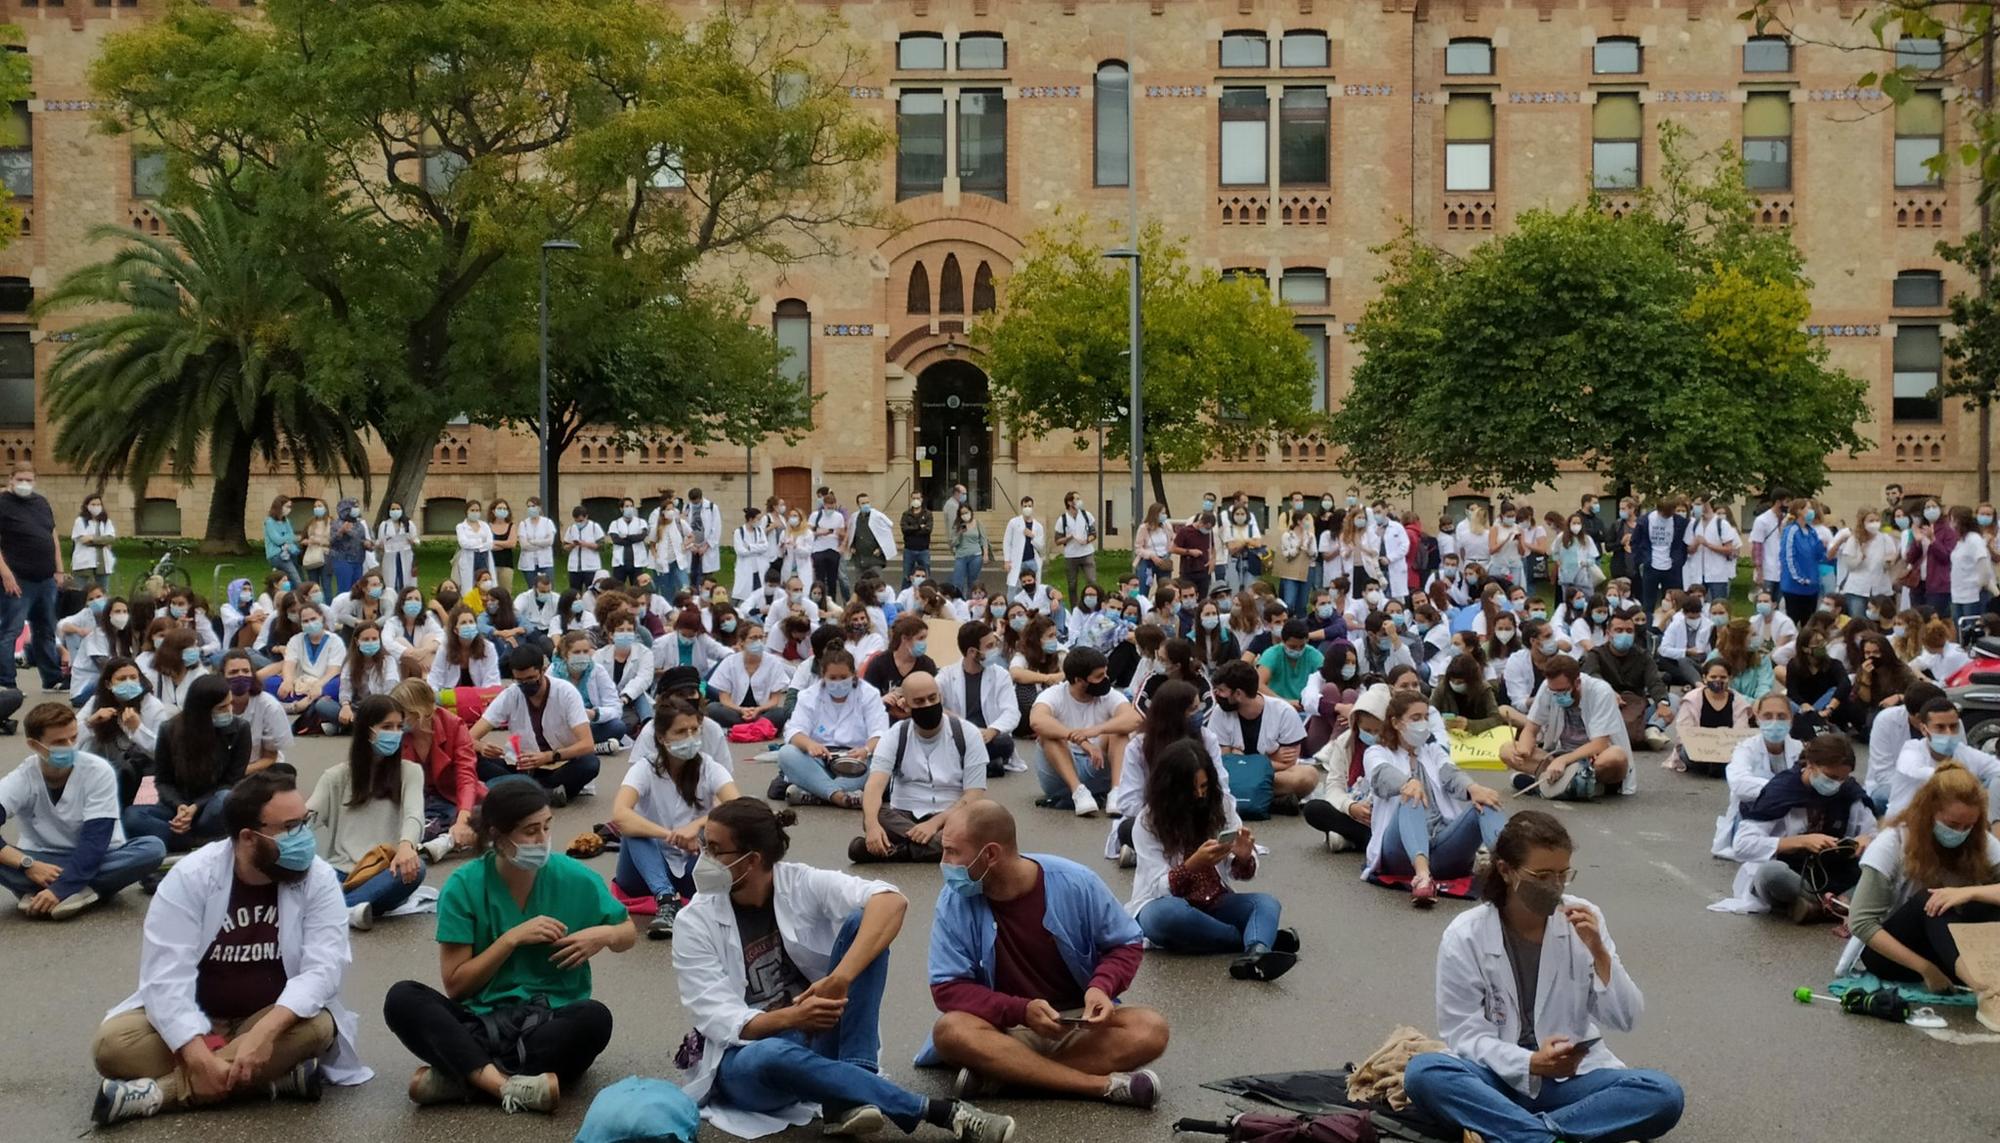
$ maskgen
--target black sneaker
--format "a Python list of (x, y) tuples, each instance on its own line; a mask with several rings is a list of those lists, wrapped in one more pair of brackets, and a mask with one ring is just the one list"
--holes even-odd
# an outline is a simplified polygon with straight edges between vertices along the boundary
[(558, 786), (547, 789), (550, 807), (557, 810), (565, 807), (569, 804), (570, 797), (565, 787)]
[(0, 736), (14, 736), (18, 731), (18, 724), (16, 720), (11, 719), (0, 719)]
[(655, 896), (657, 910), (656, 915), (647, 927), (647, 937), (652, 940), (672, 940), (676, 917), (681, 907), (678, 897), (670, 892)]
[(1236, 980), (1274, 981), (1290, 970), (1297, 962), (1297, 954), (1270, 949), (1247, 954), (1235, 958), (1230, 964), (1229, 975)]
[(1511, 784), (1514, 791), (1518, 794), (1526, 792), (1537, 784), (1537, 776), (1525, 773), (1515, 773), (1511, 778)]
[(1295, 954), (1300, 951), (1301, 945), (1299, 933), (1295, 928), (1287, 927), (1277, 931), (1274, 942), (1273, 947), (1276, 952)]

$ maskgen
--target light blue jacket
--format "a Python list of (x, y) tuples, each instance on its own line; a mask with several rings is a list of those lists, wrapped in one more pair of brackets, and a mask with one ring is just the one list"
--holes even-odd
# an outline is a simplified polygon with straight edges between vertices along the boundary
[[(1089, 985), (1103, 952), (1143, 942), (1142, 930), (1096, 873), (1066, 858), (1042, 854), (1027, 854), (1043, 871), (1046, 902), (1045, 923), (1079, 989)], [(929, 957), (929, 979), (931, 986), (968, 978), (990, 988), (994, 985), (996, 925), (990, 905), (983, 895), (965, 897), (948, 888), (942, 889), (936, 906)], [(914, 1064), (921, 1067), (936, 1066), (942, 1062), (928, 1037)]]
[(280, 520), (272, 519), (267, 516), (263, 525), (264, 542), (267, 561), (290, 555), (297, 551), (297, 539), (295, 531), (289, 520)]

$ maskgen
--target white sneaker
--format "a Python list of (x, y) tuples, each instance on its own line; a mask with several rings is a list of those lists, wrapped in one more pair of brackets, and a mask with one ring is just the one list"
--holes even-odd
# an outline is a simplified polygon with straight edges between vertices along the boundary
[(1670, 744), (1670, 739), (1664, 731), (1656, 727), (1647, 727), (1644, 732), (1643, 737), (1647, 749), (1654, 751), (1665, 750)]
[(597, 743), (594, 748), (595, 754), (599, 756), (607, 756), (617, 749), (617, 741), (614, 739)]
[(1072, 796), (1075, 815), (1079, 817), (1091, 817), (1096, 816), (1101, 812), (1100, 807), (1095, 797), (1088, 788), (1080, 785), (1072, 791)]
[(445, 860), (452, 850), (452, 840), (449, 833), (444, 833), (423, 844), (418, 848), (428, 863), (435, 865)]
[(98, 902), (100, 897), (93, 888), (87, 887), (64, 899), (51, 911), (50, 919), (58, 921), (67, 920)]
[(93, 1106), (91, 1118), (97, 1125), (106, 1126), (130, 1119), (150, 1117), (159, 1113), (164, 1104), (164, 1097), (156, 1081), (152, 1079), (126, 1081), (107, 1079), (102, 1081)]
[(373, 906), (365, 902), (350, 908), (348, 912), (350, 927), (357, 931), (366, 931), (371, 930), (375, 920)]

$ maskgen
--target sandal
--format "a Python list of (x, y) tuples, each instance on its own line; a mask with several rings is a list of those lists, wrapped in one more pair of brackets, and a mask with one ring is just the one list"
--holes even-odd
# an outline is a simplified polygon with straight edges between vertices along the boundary
[(1410, 892), (1412, 906), (1419, 909), (1429, 909), (1435, 905), (1438, 893), (1434, 878), (1427, 875), (1420, 875), (1412, 881)]

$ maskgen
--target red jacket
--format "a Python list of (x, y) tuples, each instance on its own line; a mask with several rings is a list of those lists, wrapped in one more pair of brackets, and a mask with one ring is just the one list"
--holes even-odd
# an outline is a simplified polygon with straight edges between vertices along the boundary
[(405, 735), (403, 757), (418, 763), (425, 772), (425, 795), (447, 801), (460, 811), (468, 811), (474, 808), (485, 795), (485, 787), (477, 775), (474, 748), (465, 723), (450, 711), (436, 707), (431, 717), (432, 737), (429, 757), (419, 757), (415, 754), (417, 738), (414, 734)]

